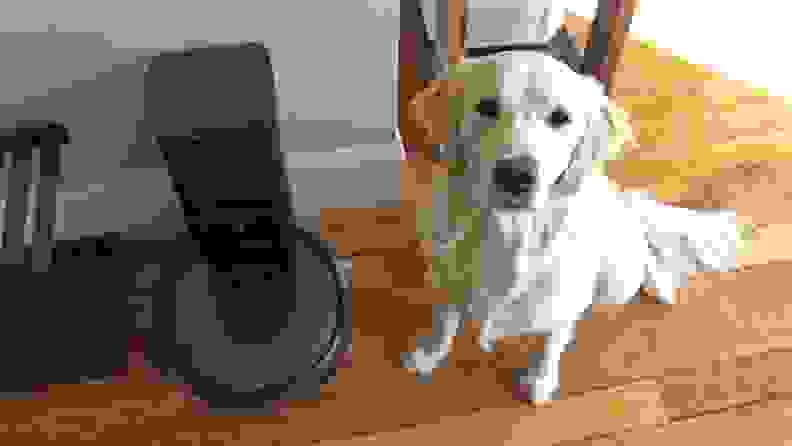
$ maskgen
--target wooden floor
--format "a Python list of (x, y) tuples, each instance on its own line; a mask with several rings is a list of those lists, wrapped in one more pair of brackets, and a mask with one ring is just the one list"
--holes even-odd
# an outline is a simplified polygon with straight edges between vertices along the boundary
[[(538, 346), (533, 338), (507, 340), (494, 353), (480, 353), (472, 340), (477, 330), (471, 325), (456, 343), (447, 368), (437, 371), (431, 383), (421, 383), (397, 366), (399, 353), (410, 348), (415, 336), (428, 330), (430, 305), (444, 297), (427, 285), (419, 248), (410, 242), (415, 222), (408, 208), (373, 210), (328, 210), (322, 215), (324, 236), (336, 241), (341, 255), (369, 247), (353, 260), (353, 319), (354, 331), (352, 367), (340, 370), (336, 383), (324, 387), (321, 400), (292, 402), (280, 417), (195, 417), (191, 403), (179, 397), (178, 387), (155, 383), (150, 370), (132, 367), (127, 384), (50, 386), (46, 401), (0, 402), (0, 443), (17, 444), (28, 441), (95, 439), (104, 444), (203, 444), (300, 445), (319, 441), (326, 446), (353, 444), (410, 445), (552, 445), (581, 444), (612, 445), (696, 444), (705, 441), (721, 444), (781, 444), (792, 436), (789, 420), (792, 409), (792, 310), (783, 280), (792, 268), (785, 255), (792, 252), (792, 216), (785, 199), (792, 191), (789, 163), (770, 150), (787, 143), (782, 133), (792, 120), (778, 99), (753, 97), (745, 86), (719, 80), (713, 74), (674, 62), (670, 54), (630, 42), (625, 52), (626, 65), (615, 82), (618, 99), (634, 116), (640, 146), (630, 148), (623, 163), (612, 165), (612, 178), (626, 187), (649, 187), (667, 201), (693, 207), (730, 206), (763, 225), (748, 267), (737, 273), (697, 275), (678, 296), (678, 306), (638, 305), (596, 308), (590, 320), (579, 323), (577, 348), (562, 358), (562, 400), (538, 409), (511, 401), (509, 368), (519, 365), (527, 351)], [(424, 173), (405, 164), (403, 185), (411, 197), (422, 200)], [(713, 153), (709, 147), (760, 134), (762, 141), (750, 140), (731, 153)], [(660, 160), (642, 171), (640, 160)], [(690, 157), (701, 161), (699, 165), (686, 164)], [(668, 175), (671, 162), (679, 173)], [(778, 135), (766, 138), (771, 126)]]

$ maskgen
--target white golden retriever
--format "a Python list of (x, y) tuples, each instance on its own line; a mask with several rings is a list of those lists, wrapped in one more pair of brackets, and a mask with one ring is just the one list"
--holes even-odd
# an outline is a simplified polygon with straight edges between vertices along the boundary
[(470, 200), (469, 205), (480, 208), (479, 285), (470, 291), (464, 304), (435, 305), (434, 335), (419, 341), (417, 350), (404, 356), (404, 366), (425, 377), (443, 363), (464, 317), (481, 321), (480, 348), (491, 352), (496, 339), (504, 336), (544, 335), (546, 348), (537, 365), (518, 372), (516, 385), (535, 403), (544, 403), (558, 396), (560, 355), (575, 338), (575, 324), (592, 304), (631, 302), (641, 287), (656, 289), (658, 302), (673, 304), (675, 288), (683, 286), (688, 273), (704, 270), (726, 270), (735, 268), (738, 230), (734, 212), (691, 210), (660, 204), (644, 193), (614, 191), (604, 176), (591, 174), (593, 164), (607, 157), (608, 130), (607, 100), (596, 80), (579, 75), (559, 61), (541, 51), (506, 51), (466, 62), (494, 65), (495, 95), (478, 97), (472, 111), (466, 112), (446, 151), (452, 159), (465, 160), (464, 174), (453, 179)]

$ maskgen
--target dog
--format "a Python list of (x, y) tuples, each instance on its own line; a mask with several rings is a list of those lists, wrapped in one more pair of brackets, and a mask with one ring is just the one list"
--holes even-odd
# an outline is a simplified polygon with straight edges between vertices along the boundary
[(466, 61), (466, 70), (485, 74), (465, 79), (463, 110), (442, 154), (462, 167), (459, 174), (450, 176), (448, 190), (464, 191), (468, 206), (479, 221), (474, 230), (448, 237), (447, 247), (466, 237), (477, 237), (479, 243), (471, 250), (477, 257), (477, 280), (466, 289), (463, 301), (433, 306), (433, 335), (418, 340), (417, 350), (403, 355), (403, 366), (424, 378), (444, 363), (464, 319), (480, 321), (479, 345), (482, 351), (493, 351), (496, 340), (505, 336), (544, 335), (545, 351), (534, 366), (527, 360), (525, 369), (515, 371), (517, 395), (541, 405), (559, 397), (559, 369), (563, 352), (575, 339), (575, 324), (593, 304), (623, 304), (632, 302), (641, 288), (655, 289), (658, 303), (673, 304), (675, 289), (684, 286), (687, 274), (699, 271), (728, 271), (736, 268), (736, 254), (740, 238), (735, 213), (730, 210), (690, 210), (659, 203), (647, 192), (614, 191), (605, 176), (592, 174), (594, 166), (607, 158), (609, 127), (606, 96), (597, 80), (581, 75), (543, 50), (508, 50)]

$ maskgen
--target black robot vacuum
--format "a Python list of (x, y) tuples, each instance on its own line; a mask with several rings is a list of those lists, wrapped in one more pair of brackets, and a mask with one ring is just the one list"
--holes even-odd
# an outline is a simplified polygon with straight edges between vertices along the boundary
[(271, 401), (318, 398), (319, 386), (333, 377), (339, 360), (350, 351), (349, 283), (344, 279), (342, 262), (319, 236), (298, 226), (279, 139), (274, 76), (268, 48), (253, 42), (239, 45), (223, 45), (160, 54), (151, 60), (145, 74), (145, 128), (163, 155), (183, 210), (189, 235), (196, 249), (190, 261), (179, 260), (163, 271), (153, 309), (151, 331), (146, 340), (146, 355), (162, 372), (172, 372), (191, 385), (195, 396), (208, 402), (210, 408), (266, 409)]

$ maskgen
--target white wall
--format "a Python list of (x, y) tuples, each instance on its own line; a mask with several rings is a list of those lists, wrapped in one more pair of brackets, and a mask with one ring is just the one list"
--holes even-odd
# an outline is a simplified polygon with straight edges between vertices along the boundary
[[(142, 115), (142, 78), (144, 58), (165, 49), (181, 48), (192, 41), (218, 43), (259, 40), (271, 48), (274, 67), (278, 75), (279, 113), (283, 123), (283, 148), (288, 152), (331, 152), (340, 145), (388, 143), (394, 120), (394, 44), (399, 33), (398, 0), (349, 0), (333, 2), (310, 0), (230, 0), (218, 2), (139, 0), (135, 1), (103, 0), (4, 0), (0, 17), (0, 127), (20, 118), (45, 118), (63, 121), (72, 131), (73, 141), (64, 154), (65, 184), (59, 201), (61, 238), (107, 230), (126, 230), (129, 224), (145, 225), (164, 212), (172, 214), (173, 196), (167, 189), (167, 177), (158, 154), (151, 146), (136, 140), (136, 122)], [(300, 203), (312, 202), (308, 188), (301, 187)], [(92, 184), (103, 184), (103, 192), (83, 193)], [(323, 190), (324, 202), (331, 191)]]
[[(116, 49), (179, 48), (187, 41), (231, 42), (249, 40), (263, 41), (272, 47), (276, 68), (280, 72), (284, 117), (289, 112), (304, 120), (345, 120), (354, 118), (360, 127), (390, 126), (392, 110), (384, 106), (392, 96), (392, 42), (398, 34), (398, 0), (350, 0), (335, 2), (308, 0), (231, 0), (215, 2), (197, 2), (193, 0), (139, 0), (135, 1), (101, 0), (4, 0), (0, 28), (4, 33), (27, 32), (46, 32), (50, 25), (63, 32), (100, 32)], [(9, 66), (14, 72), (14, 88), (0, 88), (0, 103), (16, 102), (25, 94), (37, 94), (54, 85), (63, 85), (73, 78), (90, 78), (91, 72), (107, 64), (107, 51), (92, 58), (87, 50), (68, 49), (79, 54), (79, 62), (68, 52), (41, 54), (18, 48), (12, 51), (11, 62), (2, 61), (4, 73)], [(5, 47), (2, 57), (9, 58)]]

